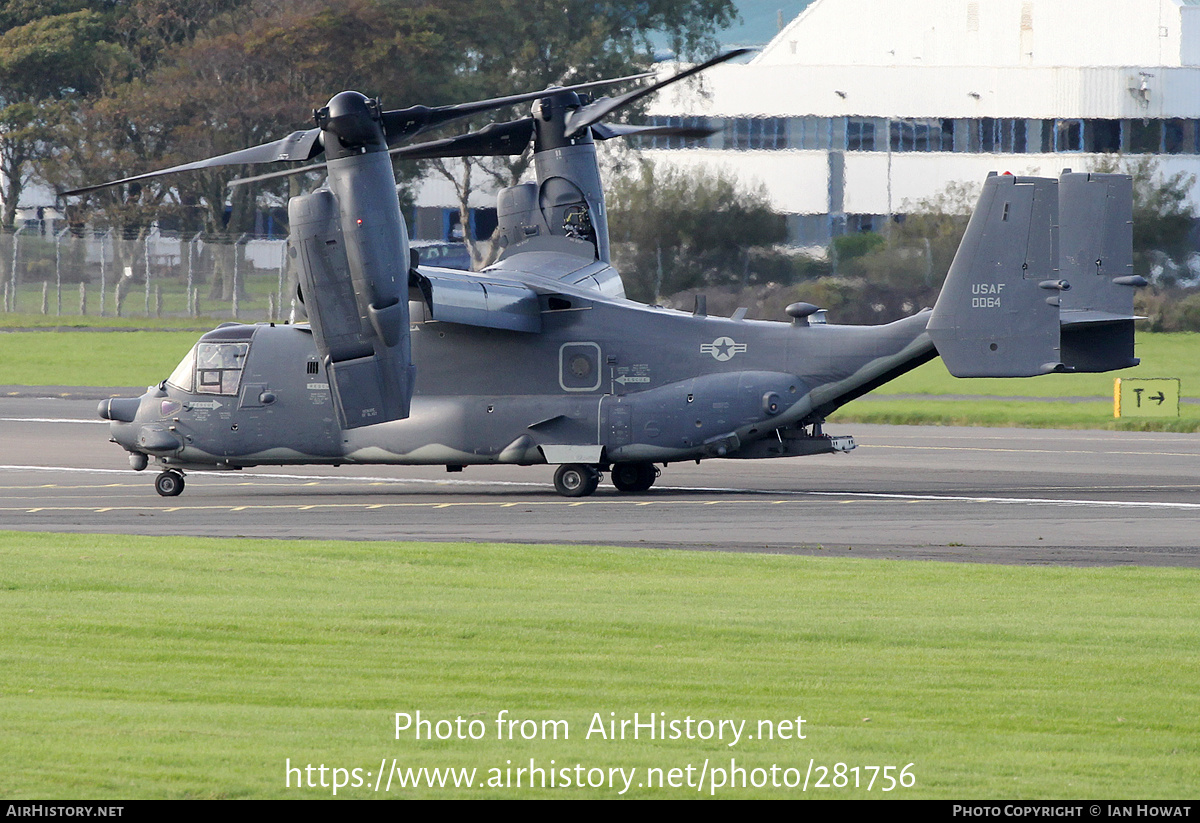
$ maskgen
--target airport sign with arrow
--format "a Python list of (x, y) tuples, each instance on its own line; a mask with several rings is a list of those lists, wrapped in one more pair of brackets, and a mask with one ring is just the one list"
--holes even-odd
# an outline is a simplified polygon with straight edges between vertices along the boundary
[(1124, 378), (1116, 378), (1114, 382), (1114, 417), (1179, 417), (1180, 379), (1174, 378), (1132, 379)]

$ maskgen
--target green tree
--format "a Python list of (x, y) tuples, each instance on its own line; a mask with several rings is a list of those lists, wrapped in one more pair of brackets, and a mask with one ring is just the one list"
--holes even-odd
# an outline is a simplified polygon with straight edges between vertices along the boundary
[[(350, 87), (384, 99), (390, 109), (427, 101), (420, 93), (434, 95), (458, 59), (439, 34), (442, 14), (435, 5), (372, 0), (302, 0), (285, 6), (271, 0), (212, 0), (199, 6), (208, 17), (201, 26), (181, 15), (179, 0), (141, 0), (129, 9), (124, 21), (146, 22), (147, 32), (128, 32), (127, 46), (135, 56), (127, 80), (78, 106), (62, 131), (63, 150), (53, 163), (45, 164), (46, 177), (63, 188), (125, 177), (261, 144), (312, 125), (310, 113), (337, 92)], [(93, 220), (120, 227), (126, 236), (133, 236), (154, 220), (169, 216), (190, 229), (235, 238), (252, 227), (260, 193), (279, 199), (299, 192), (300, 180), (227, 188), (228, 181), (251, 172), (250, 167), (219, 167), (198, 172), (165, 177), (97, 192), (84, 198)], [(222, 275), (212, 284), (212, 299), (231, 299), (233, 285)]]
[(1156, 257), (1163, 254), (1173, 262), (1182, 261), (1189, 253), (1195, 251), (1190, 242), (1190, 235), (1196, 223), (1197, 215), (1189, 197), (1197, 179), (1194, 175), (1179, 171), (1172, 175), (1164, 175), (1157, 160), (1153, 157), (1121, 158), (1110, 155), (1094, 165), (1093, 171), (1104, 173), (1125, 173), (1133, 177), (1133, 248), (1135, 273), (1150, 278)]
[(630, 298), (659, 303), (661, 297), (692, 288), (748, 284), (752, 272), (753, 250), (783, 242), (786, 238), (785, 218), (771, 211), (765, 188), (741, 186), (735, 176), (723, 170), (687, 169), (645, 161), (636, 173), (612, 180), (607, 198), (613, 253)]
[(822, 297), (829, 295), (836, 298), (838, 307), (828, 306), (838, 322), (861, 323), (888, 322), (911, 314), (921, 308), (933, 305), (953, 259), (981, 190), (976, 184), (951, 183), (935, 195), (916, 201), (905, 201), (899, 210), (902, 216), (880, 233), (869, 232), (835, 238), (830, 253), (838, 277), (822, 284), (808, 284), (801, 288), (799, 298), (823, 306)]
[(0, 35), (0, 168), (4, 175), (4, 206), (2, 219), (4, 227), (12, 227), (21, 195), (34, 172), (34, 164), (48, 154), (50, 133), (54, 123), (62, 116), (64, 101), (94, 92), (121, 67), (122, 49), (105, 39), (109, 33), (105, 17), (98, 12), (85, 9), (62, 11), (75, 4), (49, 3), (43, 6), (11, 4), (4, 10), (11, 27)]

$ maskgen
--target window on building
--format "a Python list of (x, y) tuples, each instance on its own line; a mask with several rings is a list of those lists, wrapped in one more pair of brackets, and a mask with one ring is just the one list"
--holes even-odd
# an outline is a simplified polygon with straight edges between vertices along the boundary
[[(779, 150), (791, 148), (823, 151), (844, 147), (846, 151), (952, 152), (1011, 154), (1067, 152), (1154, 154), (1200, 154), (1200, 119), (1143, 120), (974, 118), (970, 119), (923, 118), (893, 119), (861, 117), (773, 117), (725, 118), (723, 138), (686, 138), (674, 135), (650, 136), (640, 138), (642, 147), (660, 149), (710, 147), (743, 150)], [(708, 128), (723, 122), (702, 117), (660, 116), (650, 118), (651, 125)]]
[(786, 217), (789, 244), (801, 246), (827, 246), (831, 240), (829, 216), (822, 214), (807, 215), (799, 214), (791, 214)]
[(834, 148), (846, 145), (847, 136), (847, 118), (843, 117), (835, 117), (830, 120), (829, 148)]
[(1164, 152), (1170, 154), (1195, 154), (1197, 150), (1197, 121), (1186, 119), (1170, 119), (1162, 121), (1163, 147)]
[(941, 134), (941, 151), (951, 152), (955, 150), (956, 131), (955, 126), (956, 121), (952, 119), (948, 119), (942, 118), (939, 123)]
[(1055, 152), (1077, 152), (1083, 150), (1083, 121), (1074, 119), (1055, 120)]
[(848, 118), (846, 124), (846, 151), (872, 151), (876, 150), (875, 131), (875, 120), (863, 118)]
[(808, 116), (799, 118), (793, 118), (791, 124), (792, 129), (790, 143), (791, 147), (809, 150), (825, 150), (831, 147), (831, 122), (829, 118)]
[(782, 149), (788, 148), (787, 130), (788, 118), (774, 117), (755, 117), (751, 118), (731, 118), (726, 120), (725, 147), (741, 150)]
[(1138, 154), (1159, 153), (1161, 149), (1161, 121), (1155, 120), (1135, 120), (1126, 121), (1127, 139), (1127, 152)]
[(1028, 121), (1027, 126), (1031, 131), (1035, 126), (1040, 136), (1038, 144), (1038, 150), (1042, 153), (1049, 153), (1055, 151), (1055, 121), (1047, 119), (1036, 121)]
[(1102, 120), (1097, 119), (1084, 121), (1084, 150), (1092, 153), (1119, 152), (1121, 147), (1121, 124), (1119, 120)]
[(1002, 151), (1010, 153), (1027, 153), (1027, 125), (1025, 119), (1006, 119), (1001, 121), (999, 131)]
[(953, 121), (938, 119), (915, 119), (911, 120), (898, 120), (890, 122), (890, 144), (893, 151), (902, 152), (914, 151), (919, 152), (949, 151), (953, 149)]
[(969, 138), (970, 151), (985, 153), (1024, 153), (1028, 152), (1027, 123), (1024, 119), (1000, 118), (982, 118), (977, 120), (968, 121), (971, 131)]
[(997, 151), (996, 142), (996, 120), (992, 118), (983, 118), (974, 122), (975, 142), (973, 148), (974, 152), (991, 153)]

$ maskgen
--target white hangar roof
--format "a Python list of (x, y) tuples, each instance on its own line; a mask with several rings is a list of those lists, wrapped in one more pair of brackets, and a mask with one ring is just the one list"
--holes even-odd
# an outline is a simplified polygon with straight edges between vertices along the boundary
[(1200, 0), (833, 0), (815, 0), (750, 63), (721, 65), (705, 74), (703, 94), (693, 88), (664, 93), (652, 104), (651, 113), (722, 116), (1038, 117), (1121, 118), (1200, 117)]

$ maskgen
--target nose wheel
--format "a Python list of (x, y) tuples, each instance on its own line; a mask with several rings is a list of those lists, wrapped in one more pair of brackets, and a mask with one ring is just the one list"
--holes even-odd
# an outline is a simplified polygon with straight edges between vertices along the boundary
[(155, 489), (159, 495), (166, 497), (171, 497), (180, 495), (184, 489), (185, 484), (183, 474), (177, 471), (164, 471), (155, 479)]
[(598, 470), (591, 466), (580, 464), (563, 464), (557, 470), (554, 477), (555, 490), (561, 495), (567, 497), (585, 497), (592, 494), (599, 484), (600, 474)]

